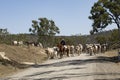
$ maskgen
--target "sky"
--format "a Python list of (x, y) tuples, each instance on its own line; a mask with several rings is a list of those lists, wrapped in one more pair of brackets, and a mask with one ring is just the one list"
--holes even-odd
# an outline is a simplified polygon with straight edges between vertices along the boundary
[(7, 28), (8, 32), (12, 33), (10, 34), (28, 33), (29, 33), (29, 28), (31, 28), (32, 22), (32, 20), (36, 20), (39, 21), (38, 18), (43, 18), (45, 17), (50, 20), (53, 20), (60, 30), (60, 34), (57, 35), (65, 35), (67, 36), (79, 34), (84, 35), (89, 34), (89, 32), (92, 28), (92, 22), (89, 18), (88, 20), (88, 16), (90, 16), (90, 12), (91, 8), (93, 5), (97, 0), (0, 0), (0, 28)]

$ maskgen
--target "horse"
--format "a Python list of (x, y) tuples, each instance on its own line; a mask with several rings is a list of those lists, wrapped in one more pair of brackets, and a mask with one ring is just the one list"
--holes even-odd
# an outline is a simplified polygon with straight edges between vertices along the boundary
[[(69, 57), (69, 50), (68, 46), (60, 44), (57, 44), (58, 49), (59, 47), (58, 55), (60, 55), (60, 58), (63, 58), (63, 54), (64, 56), (65, 54)], [(67, 53), (68, 54), (66, 54), (66, 53)]]

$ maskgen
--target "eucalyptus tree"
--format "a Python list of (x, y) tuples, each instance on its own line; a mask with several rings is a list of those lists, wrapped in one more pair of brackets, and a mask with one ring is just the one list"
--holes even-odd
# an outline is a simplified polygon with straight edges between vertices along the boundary
[(58, 33), (59, 35), (60, 32), (58, 27), (56, 26), (54, 21), (53, 20), (49, 20), (46, 18), (41, 18), (37, 19), (41, 22), (39, 22), (35, 20), (32, 20), (32, 28), (29, 29), (29, 31), (40, 36), (53, 36), (57, 34)]
[(0, 35), (6, 35), (10, 33), (8, 31), (7, 28), (5, 29), (0, 28)]
[(49, 20), (46, 18), (39, 18), (37, 22), (37, 20), (32, 20), (32, 26), (29, 30), (29, 31), (38, 36), (38, 40), (36, 41), (43, 43), (44, 45), (44, 47), (53, 45), (54, 41), (55, 43), (54, 37), (55, 35), (60, 33), (60, 32), (59, 28), (58, 28), (53, 20)]
[[(91, 16), (90, 14), (89, 19), (93, 20), (92, 28), (93, 26), (93, 28), (90, 32), (91, 34), (95, 34), (93, 33), (98, 32), (105, 28), (109, 25), (113, 23), (114, 23), (118, 26), (117, 27), (120, 35), (120, 0), (97, 0), (99, 1), (95, 2), (91, 9), (91, 12), (90, 10)], [(120, 40), (120, 37), (119, 38)]]

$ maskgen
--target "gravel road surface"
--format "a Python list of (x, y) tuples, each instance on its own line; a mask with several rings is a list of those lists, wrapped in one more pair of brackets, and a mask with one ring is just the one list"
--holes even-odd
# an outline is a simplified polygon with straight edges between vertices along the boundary
[[(34, 66), (23, 71), (15, 74), (4, 79), (3, 80), (120, 80), (120, 63), (116, 63), (112, 61), (108, 58), (105, 57), (100, 54), (98, 54), (94, 56), (89, 56), (88, 54), (84, 54), (84, 53), (79, 56), (69, 57), (61, 59), (54, 59), (48, 60), (45, 62), (36, 66)], [(1, 80), (3, 79), (0, 79)]]

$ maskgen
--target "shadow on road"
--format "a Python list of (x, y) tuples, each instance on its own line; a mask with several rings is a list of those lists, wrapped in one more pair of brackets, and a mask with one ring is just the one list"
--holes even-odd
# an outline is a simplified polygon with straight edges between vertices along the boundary
[(98, 56), (97, 59), (101, 59), (105, 61), (116, 63), (120, 62), (118, 58), (118, 56), (108, 57), (102, 56)]
[(70, 60), (66, 61), (58, 62), (47, 64), (33, 65), (31, 66), (33, 67), (37, 67), (35, 68), (42, 67), (51, 67), (49, 66), (58, 67), (63, 66), (76, 65), (84, 65), (92, 63), (111, 63), (109, 62), (114, 63), (115, 63), (119, 62), (117, 58), (117, 56), (112, 57), (98, 56), (97, 58), (93, 59), (77, 60)]
[[(58, 76), (46, 78), (32, 78), (35, 76), (40, 76), (42, 73), (37, 73), (33, 75), (25, 76), (21, 79), (16, 79), (19, 80), (62, 80), (66, 79), (69, 80), (71, 78), (77, 78), (79, 80), (79, 78), (84, 77), (94, 76), (92, 77), (96, 76), (102, 76), (101, 78), (101, 79), (93, 79), (96, 80), (120, 80), (120, 78), (115, 78), (114, 79), (112, 78), (107, 79), (109, 78), (105, 79), (107, 78), (102, 78), (103, 77), (107, 76), (110, 75), (108, 76), (113, 76), (120, 75), (120, 73), (78, 73), (74, 74), (74, 72), (72, 73), (66, 73), (68, 74), (65, 73), (57, 77)], [(43, 73), (44, 74), (47, 73), (45, 74), (49, 74), (55, 71), (50, 71), (46, 72)], [(7, 78), (9, 79), (4, 79), (7, 80), (12, 80), (12, 78)], [(3, 79), (2, 78), (2, 80), (3, 80)], [(90, 80), (91, 80), (91, 79), (90, 78)]]
[(54, 70), (41, 72), (36, 73), (32, 75), (28, 75), (27, 77), (31, 76), (35, 76), (43, 74), (49, 74), (55, 72), (59, 72), (63, 71), (72, 70), (83, 69), (87, 67), (76, 67), (74, 68), (62, 69), (56, 71)]
[(114, 79), (93, 79), (96, 80), (120, 80), (120, 78), (116, 78)]
[[(36, 80), (61, 80), (68, 79), (69, 80), (71, 78), (75, 78), (80, 79), (78, 78), (83, 77), (96, 76), (104, 76), (102, 77), (109, 75), (109, 76), (113, 76), (120, 75), (120, 73), (80, 73), (76, 74), (72, 73), (74, 74), (70, 73), (68, 74), (64, 74), (60, 76), (56, 77), (57, 76), (48, 78), (43, 78), (33, 79)], [(99, 79), (93, 79), (96, 80), (120, 80), (120, 78), (114, 78), (116, 79), (111, 78), (107, 79), (103, 78)], [(31, 77), (33, 77), (32, 75)]]

